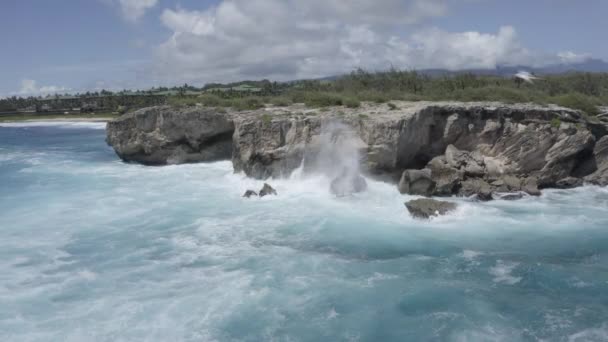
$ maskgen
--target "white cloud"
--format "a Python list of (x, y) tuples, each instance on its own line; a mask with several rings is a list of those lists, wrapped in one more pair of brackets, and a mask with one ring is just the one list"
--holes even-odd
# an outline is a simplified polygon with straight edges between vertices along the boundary
[(557, 54), (559, 58), (561, 63), (569, 64), (570, 63), (579, 63), (591, 58), (591, 54), (577, 54), (571, 51), (564, 51)]
[(358, 0), (223, 0), (218, 4), (203, 11), (164, 9), (160, 20), (172, 33), (171, 37), (157, 48), (155, 78), (167, 82), (191, 81), (196, 82), (225, 81), (249, 78), (291, 79), (324, 76), (347, 72), (357, 67), (369, 69), (386, 69), (392, 66), (399, 68), (492, 68), (499, 64), (517, 64), (538, 65), (570, 57), (569, 55), (551, 56), (541, 55), (522, 46), (513, 27), (504, 25), (496, 33), (466, 32), (448, 32), (435, 28), (420, 29), (420, 24), (430, 18), (446, 15), (448, 9), (446, 0), (380, 0), (376, 1)]
[(159, 0), (117, 0), (120, 6), (122, 14), (127, 21), (135, 22), (140, 19), (144, 15), (146, 11), (156, 6)]
[(72, 90), (69, 88), (52, 85), (39, 86), (36, 80), (29, 79), (23, 79), (21, 82), (21, 87), (19, 91), (12, 93), (12, 95), (31, 96), (46, 95), (66, 92)]

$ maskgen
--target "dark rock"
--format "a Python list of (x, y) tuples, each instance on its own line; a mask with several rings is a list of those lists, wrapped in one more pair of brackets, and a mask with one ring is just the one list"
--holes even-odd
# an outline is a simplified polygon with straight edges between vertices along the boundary
[(427, 168), (431, 170), (431, 177), (435, 184), (434, 195), (439, 196), (448, 196), (454, 194), (460, 185), (460, 183), (464, 178), (464, 172), (451, 167), (447, 162), (444, 156), (434, 157), (427, 165)]
[(481, 179), (467, 179), (461, 183), (461, 187), (459, 193), (462, 196), (470, 197), (475, 195), (477, 199), (481, 201), (488, 201), (493, 199), (492, 194), (493, 191), (491, 186), (488, 183)]
[(258, 194), (254, 191), (252, 190), (248, 190), (244, 193), (243, 197), (248, 198), (252, 197), (250, 196), (256, 196), (257, 198)]
[(542, 192), (538, 189), (538, 185), (537, 178), (535, 177), (528, 177), (522, 181), (522, 188), (521, 190), (528, 194), (532, 196), (540, 196)]
[(273, 187), (266, 183), (264, 183), (263, 187), (259, 192), (259, 197), (263, 197), (267, 195), (277, 195), (277, 192)]
[(405, 203), (405, 205), (410, 214), (415, 218), (427, 219), (434, 216), (444, 215), (449, 212), (456, 209), (456, 204), (454, 203), (424, 198), (426, 199), (418, 199), (410, 201)]
[(403, 172), (398, 186), (400, 193), (405, 194), (428, 196), (430, 196), (433, 194), (435, 187), (435, 181), (431, 178), (431, 169), (424, 169), (422, 170), (406, 170)]
[(596, 143), (593, 154), (593, 161), (596, 166), (596, 170), (591, 174), (585, 177), (585, 181), (595, 185), (606, 186), (608, 185), (608, 135), (603, 137)]
[(571, 177), (566, 177), (556, 182), (555, 187), (561, 189), (569, 189), (581, 186), (583, 185), (583, 180), (579, 178)]

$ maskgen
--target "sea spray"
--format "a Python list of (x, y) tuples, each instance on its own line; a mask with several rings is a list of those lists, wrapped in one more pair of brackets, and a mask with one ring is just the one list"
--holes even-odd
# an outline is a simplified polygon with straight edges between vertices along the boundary
[(362, 161), (361, 157), (367, 146), (350, 126), (338, 121), (332, 121), (324, 124), (319, 135), (314, 137), (312, 142), (307, 147), (302, 164), (303, 168), (296, 171), (311, 174), (319, 174), (324, 176), (331, 180), (331, 189), (332, 193), (341, 196), (366, 190), (366, 181), (361, 175), (361, 167)]

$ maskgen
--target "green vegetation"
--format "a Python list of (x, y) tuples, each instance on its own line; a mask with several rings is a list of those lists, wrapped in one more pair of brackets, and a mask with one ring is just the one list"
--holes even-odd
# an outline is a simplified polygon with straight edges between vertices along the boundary
[(555, 128), (559, 128), (561, 125), (561, 120), (558, 118), (553, 118), (551, 121), (551, 126)]
[(262, 122), (266, 124), (267, 124), (271, 123), (272, 119), (272, 116), (270, 114), (264, 113), (266, 114), (263, 114), (261, 118), (262, 118)]
[(112, 92), (106, 91), (79, 94), (21, 98), (13, 97), (0, 100), (0, 114), (23, 115), (15, 112), (60, 113), (114, 112), (121, 114), (144, 107), (165, 104), (188, 107), (199, 106), (253, 110), (268, 104), (279, 107), (289, 106), (294, 103), (302, 103), (312, 108), (324, 108), (332, 106), (360, 107), (362, 102), (387, 103), (390, 110), (399, 109), (392, 101), (499, 101), (507, 103), (531, 102), (545, 105), (554, 104), (580, 110), (590, 116), (597, 115), (597, 106), (608, 106), (608, 74), (574, 73), (543, 76), (533, 83), (517, 82), (512, 78), (488, 75), (482, 76), (465, 73), (456, 73), (431, 76), (414, 71), (391, 70), (384, 72), (371, 72), (358, 70), (333, 80), (309, 80), (279, 83), (266, 80), (258, 81), (246, 81), (227, 84), (209, 84), (199, 88), (189, 85), (170, 88), (154, 88), (146, 90)]

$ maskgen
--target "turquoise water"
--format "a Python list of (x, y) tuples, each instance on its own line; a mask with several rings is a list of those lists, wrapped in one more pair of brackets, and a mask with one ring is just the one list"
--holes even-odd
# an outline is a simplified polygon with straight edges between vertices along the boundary
[(546, 191), (542, 197), (510, 202), (471, 203), (460, 200), (460, 208), (452, 215), (428, 222), (412, 220), (402, 204), (411, 197), (400, 195), (393, 185), (370, 181), (368, 192), (349, 198), (333, 198), (328, 192), (329, 182), (321, 177), (294, 175), (289, 179), (272, 181), (280, 196), (247, 200), (240, 197), (247, 188), (259, 189), (263, 183), (233, 173), (230, 162), (162, 167), (149, 167), (121, 163), (104, 141), (103, 124), (46, 124), (0, 125), (0, 341), (608, 341), (608, 188), (588, 187), (565, 191)]

